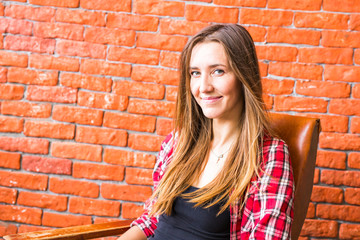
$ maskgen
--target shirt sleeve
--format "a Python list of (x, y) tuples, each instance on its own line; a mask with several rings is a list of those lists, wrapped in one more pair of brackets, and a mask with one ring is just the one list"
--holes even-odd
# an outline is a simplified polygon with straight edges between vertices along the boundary
[(255, 185), (252, 195), (252, 217), (253, 221), (252, 228), (249, 239), (270, 239), (274, 240), (281, 239), (290, 239), (293, 216), (294, 185), (293, 176), (288, 149), (288, 146), (281, 140), (277, 139), (273, 139), (268, 143), (264, 143), (263, 154), (263, 165), (261, 168), (260, 177)]
[[(160, 151), (159, 151), (156, 163), (154, 167), (153, 176), (153, 180), (154, 190), (155, 190), (164, 173), (166, 167), (169, 161), (171, 160), (173, 151), (173, 146), (175, 134), (171, 133), (165, 139), (162, 143)], [(131, 223), (131, 227), (134, 226), (138, 226), (144, 233), (148, 237), (154, 235), (154, 231), (156, 230), (158, 221), (158, 217), (153, 217), (155, 216), (150, 217), (149, 214), (154, 203), (155, 203), (154, 199), (152, 202), (150, 199), (145, 202), (143, 214), (141, 216)]]

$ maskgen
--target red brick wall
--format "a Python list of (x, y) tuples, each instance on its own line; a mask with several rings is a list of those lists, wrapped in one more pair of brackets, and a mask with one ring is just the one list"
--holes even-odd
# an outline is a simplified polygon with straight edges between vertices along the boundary
[(256, 43), (261, 66), (267, 106), (273, 111), (321, 117), (322, 127), (312, 199), (302, 233), (303, 239), (326, 238), (331, 239), (360, 237), (360, 19), (360, 2), (356, 0), (211, 0), (185, 1), (123, 0), (19, 0), (0, 2), (0, 222), (0, 235), (52, 227), (60, 227), (134, 217), (140, 213), (142, 203), (151, 193), (151, 172), (160, 143), (170, 130), (178, 79), (177, 64), (179, 53), (190, 36), (211, 22), (240, 23), (247, 26)]

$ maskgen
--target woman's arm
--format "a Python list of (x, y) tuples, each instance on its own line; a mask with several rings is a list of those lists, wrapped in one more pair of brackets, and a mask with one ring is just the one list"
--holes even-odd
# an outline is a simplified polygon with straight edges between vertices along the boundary
[(117, 239), (119, 240), (146, 240), (147, 238), (146, 236), (140, 228), (136, 226), (134, 226), (132, 227), (122, 235)]

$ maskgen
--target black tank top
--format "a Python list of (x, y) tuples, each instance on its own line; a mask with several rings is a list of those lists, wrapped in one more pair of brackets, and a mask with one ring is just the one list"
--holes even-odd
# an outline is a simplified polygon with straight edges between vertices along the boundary
[[(228, 209), (218, 216), (216, 216), (222, 206), (221, 202), (209, 208), (195, 207), (193, 206), (196, 204), (188, 202), (188, 200), (181, 197), (177, 197), (174, 202), (171, 216), (164, 214), (160, 216), (158, 224), (153, 236), (149, 239), (154, 240), (203, 240), (207, 239), (211, 240), (230, 239), (230, 213)], [(198, 188), (190, 186), (185, 192), (186, 193), (194, 191)]]

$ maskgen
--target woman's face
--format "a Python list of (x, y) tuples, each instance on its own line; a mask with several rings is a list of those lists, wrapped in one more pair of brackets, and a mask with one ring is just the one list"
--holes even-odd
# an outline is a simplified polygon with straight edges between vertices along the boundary
[(191, 78), (190, 79), (190, 86), (192, 94), (202, 109), (204, 115), (208, 118), (213, 119), (237, 121), (239, 120), (243, 105), (241, 95), (241, 83), (236, 79), (235, 75), (230, 68), (225, 51), (224, 47), (220, 44), (216, 42), (206, 42), (197, 44), (192, 50), (189, 69)]

